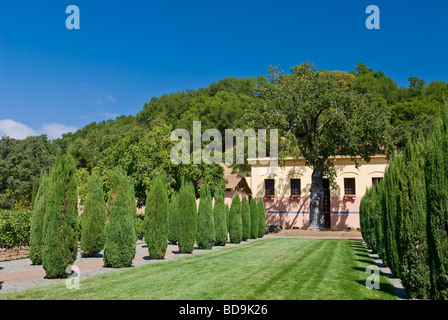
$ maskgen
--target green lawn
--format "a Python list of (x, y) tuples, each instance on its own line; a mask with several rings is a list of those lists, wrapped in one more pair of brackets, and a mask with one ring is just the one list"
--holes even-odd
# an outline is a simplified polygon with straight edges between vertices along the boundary
[(240, 299), (244, 300), (261, 299), (271, 300), (278, 299), (396, 299), (392, 286), (386, 277), (381, 275), (380, 290), (366, 288), (365, 281), (369, 275), (364, 271), (368, 265), (374, 264), (359, 241), (349, 240), (281, 239), (262, 239), (232, 247), (215, 248), (211, 251), (198, 253), (161, 262), (100, 275), (81, 280), (79, 290), (67, 290), (64, 282), (49, 286), (32, 289), (16, 293), (0, 295), (0, 299), (184, 299), (190, 300), (215, 299)]

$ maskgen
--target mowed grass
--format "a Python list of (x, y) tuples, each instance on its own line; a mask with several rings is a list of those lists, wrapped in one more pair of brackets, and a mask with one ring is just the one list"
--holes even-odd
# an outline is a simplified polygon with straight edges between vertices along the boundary
[(230, 247), (216, 248), (212, 250), (143, 266), (125, 269), (80, 280), (80, 290), (68, 290), (65, 286), (65, 282), (9, 294), (0, 294), (0, 299), (173, 299), (204, 300), (215, 299), (268, 300), (333, 299), (338, 300), (351, 299), (397, 299), (393, 292), (393, 288), (386, 276), (380, 275), (380, 290), (369, 289), (364, 285), (369, 274), (365, 272), (367, 266), (374, 264), (361, 242), (353, 240), (287, 239), (262, 239)]

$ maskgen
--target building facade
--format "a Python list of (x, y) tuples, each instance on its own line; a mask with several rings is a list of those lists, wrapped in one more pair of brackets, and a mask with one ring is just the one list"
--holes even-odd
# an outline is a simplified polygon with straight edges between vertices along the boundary
[[(291, 158), (285, 160), (284, 166), (270, 167), (268, 159), (247, 159), (252, 166), (251, 172), (250, 187), (252, 191), (252, 196), (256, 198), (263, 198), (266, 211), (267, 225), (279, 225), (285, 228), (298, 227), (302, 229), (309, 227), (310, 201), (310, 193), (312, 169), (306, 166), (304, 160), (295, 161)], [(382, 179), (388, 163), (385, 155), (376, 155), (368, 162), (361, 159), (357, 160), (360, 166), (356, 168), (355, 163), (350, 157), (338, 156), (329, 160), (333, 162), (337, 175), (334, 183), (332, 185), (328, 179), (324, 179), (324, 202), (323, 206), (324, 224), (327, 229), (345, 229), (349, 227), (356, 228), (360, 227), (359, 212), (360, 202), (367, 188)]]

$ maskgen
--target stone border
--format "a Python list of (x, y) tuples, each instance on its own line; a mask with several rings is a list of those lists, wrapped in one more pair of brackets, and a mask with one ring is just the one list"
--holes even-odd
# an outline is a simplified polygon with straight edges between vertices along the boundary
[(391, 283), (394, 287), (394, 290), (396, 295), (399, 299), (400, 300), (409, 300), (411, 299), (408, 295), (404, 287), (403, 287), (401, 279), (395, 277), (389, 268), (385, 266), (382, 260), (378, 255), (378, 254), (373, 253), (372, 250), (368, 249), (366, 242), (362, 239), (362, 243), (366, 249), (371, 259), (373, 259), (376, 265), (383, 274), (388, 277)]

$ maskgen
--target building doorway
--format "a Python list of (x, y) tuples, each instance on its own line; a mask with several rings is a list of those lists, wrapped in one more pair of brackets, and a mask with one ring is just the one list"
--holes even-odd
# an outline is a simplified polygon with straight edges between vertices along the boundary
[(331, 229), (331, 221), (330, 194), (330, 184), (329, 179), (323, 179), (324, 196), (323, 197), (323, 205), (322, 209), (324, 224), (325, 229)]

